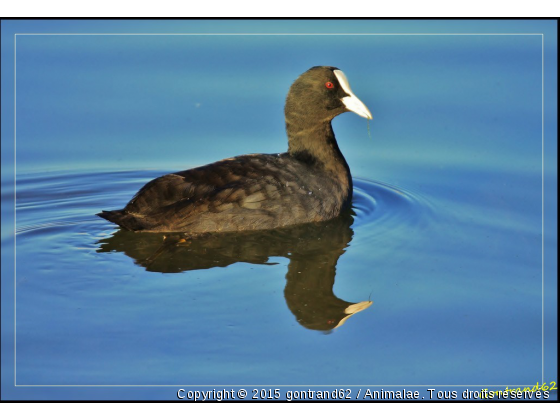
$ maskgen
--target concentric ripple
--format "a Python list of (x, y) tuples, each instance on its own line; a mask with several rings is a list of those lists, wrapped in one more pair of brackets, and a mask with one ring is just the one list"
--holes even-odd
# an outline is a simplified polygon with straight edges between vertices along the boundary
[(353, 209), (356, 215), (353, 227), (359, 229), (367, 225), (369, 236), (378, 236), (415, 227), (420, 227), (427, 224), (433, 213), (432, 207), (427, 200), (421, 196), (397, 187), (382, 183), (370, 181), (365, 179), (354, 178)]

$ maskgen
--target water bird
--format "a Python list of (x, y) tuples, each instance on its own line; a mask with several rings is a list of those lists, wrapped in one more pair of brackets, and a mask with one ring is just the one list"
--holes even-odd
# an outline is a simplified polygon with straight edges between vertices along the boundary
[(271, 229), (305, 223), (326, 221), (335, 218), (350, 207), (352, 196), (352, 180), (349, 167), (338, 146), (331, 124), (332, 119), (348, 110), (370, 120), (371, 113), (352, 91), (347, 78), (339, 68), (327, 66), (316, 66), (300, 75), (290, 87), (285, 104), (285, 120), (288, 139), (288, 152), (278, 154), (248, 154), (222, 160), (203, 166), (158, 177), (143, 186), (123, 209), (100, 212), (99, 216), (127, 230), (146, 232), (183, 232), (194, 236), (205, 233)]

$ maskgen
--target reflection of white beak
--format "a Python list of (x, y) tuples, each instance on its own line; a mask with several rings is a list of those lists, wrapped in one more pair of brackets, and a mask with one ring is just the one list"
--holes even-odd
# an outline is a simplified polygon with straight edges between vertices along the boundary
[(371, 301), (364, 301), (362, 302), (356, 303), (349, 306), (345, 309), (345, 313), (353, 315), (354, 314), (364, 310), (371, 306), (373, 302)]
[(351, 90), (349, 83), (344, 73), (340, 70), (333, 70), (334, 73), (338, 80), (341, 88), (349, 95), (341, 99), (348, 110), (354, 112), (360, 116), (368, 119), (372, 119), (372, 116), (369, 110), (365, 105), (365, 104), (358, 99)]
[(345, 313), (348, 315), (342, 319), (335, 328), (337, 328), (344, 324), (348, 318), (349, 318), (356, 313), (357, 313), (366, 309), (371, 306), (373, 302), (371, 301), (365, 301), (357, 303), (356, 303), (349, 306), (345, 309)]

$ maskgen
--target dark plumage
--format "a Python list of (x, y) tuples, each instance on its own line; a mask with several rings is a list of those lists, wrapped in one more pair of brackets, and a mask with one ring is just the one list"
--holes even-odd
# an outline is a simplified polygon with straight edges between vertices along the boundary
[(287, 154), (256, 154), (234, 157), (196, 168), (159, 177), (146, 184), (122, 210), (104, 211), (98, 215), (131, 231), (168, 232), (174, 231), (195, 234), (211, 232), (268, 229), (302, 223), (333, 219), (351, 204), (352, 182), (349, 168), (338, 147), (330, 121), (343, 112), (352, 111), (368, 119), (372, 118), (366, 106), (354, 96), (343, 73), (335, 67), (313, 67), (298, 78), (291, 87), (286, 100), (285, 113), (289, 147)]

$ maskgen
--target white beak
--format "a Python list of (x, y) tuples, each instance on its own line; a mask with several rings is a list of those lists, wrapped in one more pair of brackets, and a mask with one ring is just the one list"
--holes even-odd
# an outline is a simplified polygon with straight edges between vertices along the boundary
[(364, 103), (359, 100), (354, 94), (350, 88), (349, 82), (344, 74), (341, 70), (333, 70), (334, 73), (338, 80), (341, 87), (346, 92), (348, 96), (342, 98), (342, 101), (348, 110), (354, 112), (360, 116), (368, 119), (372, 119), (372, 116), (369, 110)]

